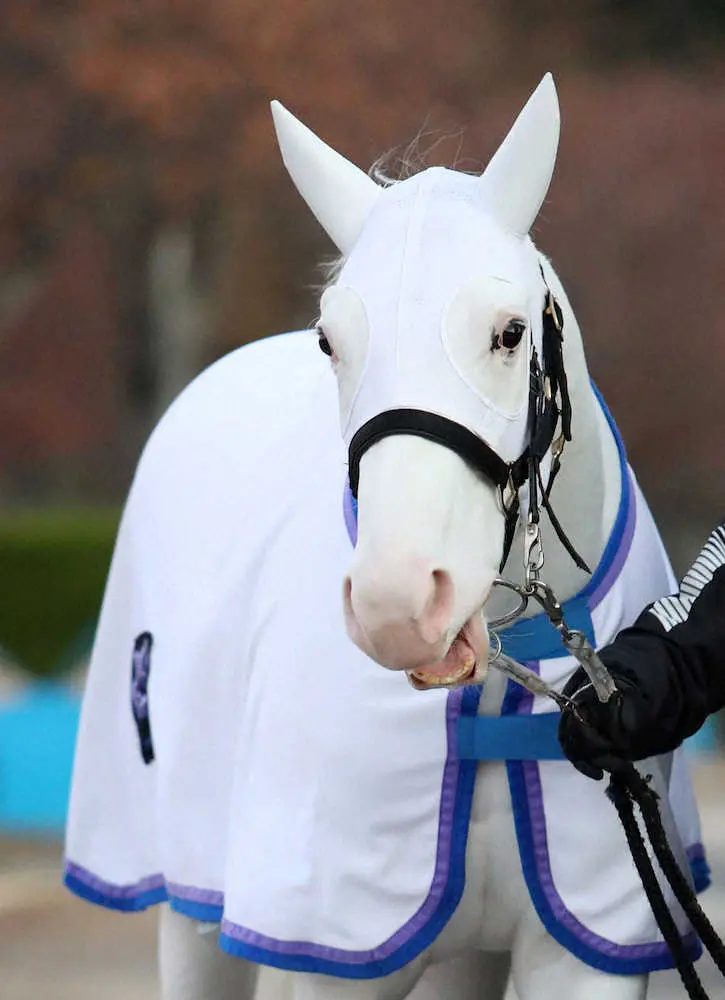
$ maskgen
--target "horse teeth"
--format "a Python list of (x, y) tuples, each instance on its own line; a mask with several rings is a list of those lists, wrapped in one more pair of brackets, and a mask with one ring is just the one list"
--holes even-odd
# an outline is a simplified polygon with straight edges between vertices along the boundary
[(469, 679), (475, 674), (476, 666), (475, 656), (469, 656), (462, 665), (449, 673), (444, 675), (432, 675), (425, 671), (408, 671), (407, 675), (413, 686), (419, 689), (429, 689), (455, 686)]

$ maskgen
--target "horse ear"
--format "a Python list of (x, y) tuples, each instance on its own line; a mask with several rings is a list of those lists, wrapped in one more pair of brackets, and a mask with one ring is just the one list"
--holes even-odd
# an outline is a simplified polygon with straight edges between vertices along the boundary
[(271, 109), (283, 162), (299, 192), (319, 222), (343, 254), (348, 253), (356, 241), (381, 191), (380, 187), (365, 173), (322, 141), (309, 129), (298, 120), (279, 101), (271, 101)]
[(495, 215), (509, 231), (522, 236), (527, 234), (537, 216), (548, 190), (553, 172), (559, 140), (560, 122), (558, 98), (551, 73), (547, 73), (529, 99), (506, 137), (489, 163), (480, 179)]

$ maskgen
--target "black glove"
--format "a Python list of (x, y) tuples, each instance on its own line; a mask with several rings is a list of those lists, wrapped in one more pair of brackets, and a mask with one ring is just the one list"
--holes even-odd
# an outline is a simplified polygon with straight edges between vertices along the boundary
[(577, 670), (564, 689), (564, 693), (573, 698), (586, 724), (578, 720), (572, 712), (564, 711), (559, 728), (559, 738), (564, 752), (579, 770), (591, 777), (602, 778), (602, 768), (610, 770), (617, 760), (632, 761), (672, 751), (703, 724), (708, 714), (722, 705), (725, 682), (725, 664), (722, 659), (725, 646), (725, 593), (725, 570), (720, 572), (693, 604), (686, 619), (666, 633), (656, 614), (645, 611), (633, 627), (623, 630), (612, 643), (599, 651), (600, 658), (611, 674), (620, 696), (601, 704), (582, 669)]
[(725, 705), (725, 564), (725, 526), (716, 528), (681, 585), (683, 597), (664, 598), (643, 612), (633, 627), (624, 630), (598, 653), (620, 692), (619, 697), (604, 704), (599, 702), (582, 669), (575, 672), (563, 692), (574, 699), (584, 723), (565, 710), (559, 725), (559, 739), (565, 754), (583, 774), (599, 779), (618, 762), (638, 760), (672, 751), (701, 727), (707, 716)]
[(646, 700), (638, 688), (609, 665), (618, 692), (606, 703), (600, 702), (584, 670), (580, 667), (566, 684), (563, 693), (575, 701), (579, 718), (570, 710), (564, 708), (558, 727), (559, 740), (565, 754), (581, 773), (595, 780), (601, 780), (605, 772), (617, 772), (625, 763), (639, 758), (637, 733), (648, 723)]

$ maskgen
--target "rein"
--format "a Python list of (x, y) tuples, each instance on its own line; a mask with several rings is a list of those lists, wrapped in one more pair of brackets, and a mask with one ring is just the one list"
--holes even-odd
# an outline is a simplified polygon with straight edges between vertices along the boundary
[[(554, 531), (579, 569), (592, 573), (566, 535), (551, 506), (550, 493), (559, 470), (565, 443), (571, 440), (571, 406), (563, 360), (563, 314), (540, 270), (546, 287), (542, 321), (542, 364), (532, 343), (529, 368), (529, 445), (517, 460), (508, 464), (483, 440), (461, 424), (432, 412), (406, 408), (383, 411), (359, 427), (349, 445), (349, 479), (352, 496), (357, 498), (361, 457), (374, 444), (390, 435), (416, 435), (448, 447), (497, 487), (506, 523), (500, 574), (510, 554), (521, 511), (520, 490), (528, 483), (528, 509), (524, 540), (524, 582), (520, 585), (499, 577), (494, 585), (512, 590), (520, 600), (515, 610), (490, 623), (492, 630), (519, 618), (531, 599), (537, 602), (559, 634), (563, 645), (584, 669), (601, 703), (620, 696), (614, 681), (584, 633), (568, 627), (561, 606), (552, 589), (539, 578), (545, 560), (540, 535), (540, 507), (545, 509)], [(617, 761), (612, 764), (607, 795), (616, 807), (631, 853), (658, 926), (668, 946), (689, 997), (696, 1000), (708, 999), (661, 889), (634, 811), (637, 805), (658, 864), (690, 922), (720, 970), (725, 976), (725, 946), (706, 917), (668, 844), (658, 806), (658, 796), (631, 762)], [(572, 712), (581, 725), (590, 725), (573, 699), (558, 693), (535, 672), (503, 653), (496, 631), (491, 633), (498, 644), (488, 663), (535, 694), (550, 697), (562, 712)], [(541, 477), (541, 462), (550, 450), (553, 462), (546, 486)]]

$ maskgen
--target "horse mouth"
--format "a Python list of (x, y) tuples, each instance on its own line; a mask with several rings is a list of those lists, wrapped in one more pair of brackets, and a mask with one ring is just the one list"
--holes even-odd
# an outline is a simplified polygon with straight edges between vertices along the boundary
[(457, 634), (444, 658), (439, 662), (405, 672), (409, 681), (416, 690), (427, 690), (439, 688), (453, 688), (464, 685), (483, 682), (488, 662), (483, 659), (483, 670), (479, 669), (481, 660), (474, 647), (480, 644), (474, 642), (473, 630), (468, 622)]

